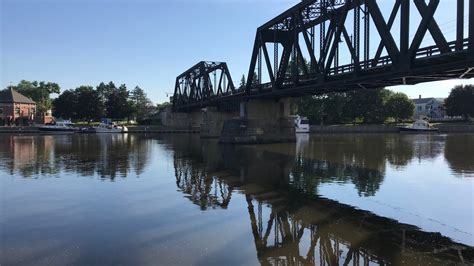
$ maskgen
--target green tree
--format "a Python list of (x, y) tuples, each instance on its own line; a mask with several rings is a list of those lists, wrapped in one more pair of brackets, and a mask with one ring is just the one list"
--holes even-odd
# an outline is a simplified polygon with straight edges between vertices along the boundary
[(360, 120), (364, 123), (380, 123), (384, 122), (387, 113), (385, 108), (385, 104), (387, 100), (391, 94), (391, 92), (385, 89), (363, 89), (361, 90), (357, 90), (346, 93), (348, 100), (344, 107), (344, 113), (353, 121)]
[(132, 107), (134, 115), (137, 121), (140, 121), (149, 118), (152, 113), (153, 113), (155, 108), (154, 107), (152, 102), (147, 96), (143, 89), (142, 89), (138, 86), (137, 86), (131, 91), (131, 95)]
[(78, 98), (77, 100), (77, 95), (75, 91), (73, 90), (66, 90), (60, 94), (57, 98), (53, 100), (53, 115), (56, 117), (68, 118), (70, 119), (77, 118), (77, 113), (76, 113)]
[(389, 96), (386, 103), (386, 107), (387, 115), (394, 118), (397, 123), (401, 119), (407, 119), (413, 116), (415, 107), (414, 103), (410, 100), (406, 94), (398, 92), (399, 93), (394, 93)]
[(109, 94), (105, 103), (107, 116), (113, 119), (122, 119), (127, 118), (131, 116), (133, 112), (132, 104), (129, 100), (129, 92), (123, 83), (118, 89), (116, 88), (109, 87)]
[(159, 113), (165, 109), (166, 108), (172, 105), (170, 102), (165, 102), (157, 104), (156, 108), (157, 112), (158, 113)]
[(102, 116), (103, 112), (103, 108), (98, 91), (91, 86), (81, 86), (77, 88), (76, 87), (75, 92), (77, 96), (76, 114), (76, 118), (87, 120), (94, 119), (98, 119)]
[(459, 85), (452, 89), (449, 96), (445, 101), (445, 106), (447, 115), (452, 116), (463, 116), (466, 120), (474, 116), (474, 85)]
[(117, 89), (115, 85), (111, 80), (110, 82), (106, 84), (102, 81), (96, 88), (96, 89), (98, 93), (101, 104), (101, 113), (102, 111), (101, 117), (107, 116), (108, 113), (106, 104), (110, 95)]
[(244, 89), (246, 86), (246, 79), (244, 74), (243, 74), (240, 81), (239, 88), (240, 89)]
[(310, 121), (311, 123), (324, 122), (324, 124), (336, 124), (345, 122), (346, 118), (344, 112), (344, 106), (347, 101), (346, 97), (344, 93), (331, 93), (326, 95), (314, 96), (308, 96), (302, 97), (297, 100), (297, 105), (296, 112), (300, 115), (306, 116)]
[(50, 97), (51, 94), (55, 93), (60, 94), (60, 86), (56, 83), (48, 82), (40, 81), (42, 82), (21, 80), (16, 86), (13, 86), (13, 89), (35, 101), (37, 105), (37, 111), (42, 114), (46, 113), (48, 110), (52, 109), (52, 101)]

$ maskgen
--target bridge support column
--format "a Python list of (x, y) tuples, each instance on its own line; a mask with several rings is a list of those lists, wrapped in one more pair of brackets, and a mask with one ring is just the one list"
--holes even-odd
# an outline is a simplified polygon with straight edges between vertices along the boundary
[(198, 130), (201, 125), (202, 115), (200, 110), (192, 112), (174, 112), (169, 108), (164, 111), (164, 115), (162, 117), (162, 121), (163, 125), (173, 129), (186, 130)]
[(271, 143), (292, 142), (296, 142), (295, 130), (293, 122), (289, 120), (290, 110), (290, 98), (285, 98), (278, 100), (251, 100), (241, 103), (240, 113), (240, 117), (236, 119), (231, 119), (224, 122), (220, 138), (220, 143), (241, 144), (256, 144)]
[(208, 107), (202, 110), (202, 120), (200, 134), (201, 138), (216, 138), (220, 137), (223, 126), (225, 121), (230, 119), (239, 117), (239, 112), (228, 112), (218, 111), (217, 107)]

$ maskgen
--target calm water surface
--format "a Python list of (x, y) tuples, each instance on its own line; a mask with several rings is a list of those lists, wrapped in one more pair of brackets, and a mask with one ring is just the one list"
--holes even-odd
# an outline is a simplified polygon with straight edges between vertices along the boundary
[(214, 140), (202, 140), (196, 135), (116, 135), (28, 136), (0, 135), (0, 265), (75, 265), (190, 264), (204, 265), (313, 264), (323, 265), (414, 264), (474, 264), (474, 135), (408, 135), (398, 134), (376, 135), (299, 135), (297, 143), (253, 146), (220, 145)]

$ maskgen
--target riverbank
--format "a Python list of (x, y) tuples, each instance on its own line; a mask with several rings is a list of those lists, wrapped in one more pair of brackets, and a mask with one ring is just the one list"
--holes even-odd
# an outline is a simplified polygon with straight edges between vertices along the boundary
[[(311, 133), (325, 133), (323, 134), (332, 133), (398, 133), (399, 131), (396, 125), (333, 125), (321, 126), (311, 125)], [(184, 128), (172, 128), (164, 126), (128, 126), (128, 133), (200, 133), (200, 127)], [(474, 124), (451, 124), (447, 123), (445, 124), (439, 124), (434, 126), (439, 128), (439, 133), (474, 133)], [(18, 127), (0, 127), (0, 134), (4, 133), (9, 134), (35, 133), (39, 134), (40, 132), (37, 127)]]
[[(200, 133), (200, 127), (186, 128), (173, 128), (162, 126), (128, 126), (128, 133)], [(14, 126), (16, 127), (0, 127), (0, 133), (9, 134), (34, 133), (40, 134), (38, 127), (20, 127)]]
[[(311, 133), (398, 133), (399, 131), (398, 126), (394, 125), (338, 125), (318, 126), (315, 125), (311, 126)], [(444, 124), (433, 125), (438, 128), (440, 133), (474, 133), (474, 124), (453, 124), (448, 123)]]

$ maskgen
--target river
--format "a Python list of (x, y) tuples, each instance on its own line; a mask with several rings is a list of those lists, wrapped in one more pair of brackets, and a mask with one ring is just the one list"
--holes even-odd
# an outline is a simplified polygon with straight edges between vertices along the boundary
[(108, 135), (21, 136), (0, 135), (0, 234), (0, 265), (136, 265), (190, 265), (272, 265), (276, 264), (319, 265), (437, 264), (474, 263), (474, 134), (428, 135), (402, 134), (370, 134), (298, 135), (296, 143), (264, 145), (219, 145), (215, 139), (201, 139), (195, 134), (156, 135), (134, 134), (112, 134)]

